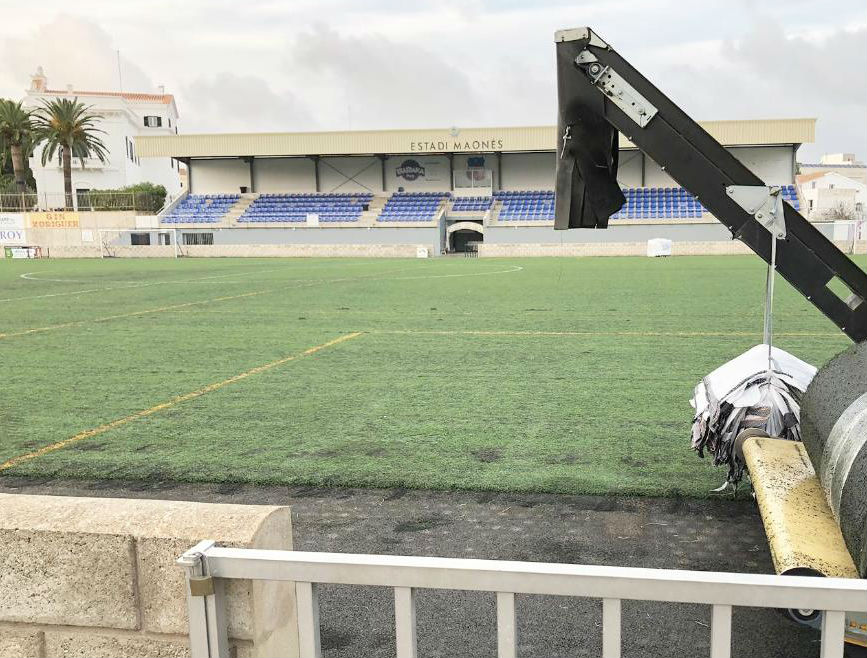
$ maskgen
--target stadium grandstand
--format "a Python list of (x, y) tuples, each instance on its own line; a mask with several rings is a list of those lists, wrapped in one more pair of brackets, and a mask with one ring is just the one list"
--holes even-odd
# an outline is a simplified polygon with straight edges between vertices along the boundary
[[(572, 240), (594, 241), (593, 235), (559, 235), (550, 230), (554, 217), (555, 128), (546, 126), (467, 129), (147, 136), (135, 139), (141, 157), (170, 157), (186, 164), (189, 192), (159, 214), (158, 223), (193, 230), (211, 227), (257, 231), (246, 235), (224, 230), (213, 236), (213, 243), (278, 244), (307, 240), (320, 244), (418, 244), (429, 246), (432, 254), (476, 249), (482, 244), (541, 244)], [(726, 240), (730, 239), (697, 199), (678, 186), (666, 172), (621, 135), (619, 178), (628, 202), (611, 220), (623, 226), (624, 235), (609, 233), (607, 240), (643, 242), (652, 223), (672, 224), (661, 232), (674, 240)], [(784, 186), (784, 198), (796, 208), (801, 206), (794, 183), (798, 147), (814, 140), (815, 119), (704, 122), (703, 127), (768, 183)], [(295, 228), (318, 228), (320, 233), (291, 233)]]
[[(103, 256), (350, 256), (423, 257), (459, 252), (482, 256), (641, 254), (650, 238), (671, 239), (677, 253), (740, 253), (728, 230), (707, 212), (701, 201), (683, 189), (657, 164), (621, 135), (618, 178), (627, 200), (606, 231), (553, 232), (556, 137), (554, 126), (492, 128), (241, 134), (143, 135), (134, 140), (140, 158), (170, 158), (187, 172), (187, 185), (182, 193), (169, 199), (157, 214), (78, 212), (62, 219), (66, 228), (56, 228), (58, 218), (28, 219), (27, 241), (52, 257)], [(794, 186), (799, 145), (814, 141), (815, 119), (708, 121), (701, 125), (765, 182), (783, 187), (784, 199), (798, 210), (805, 203)], [(40, 228), (50, 220), (56, 229)]]

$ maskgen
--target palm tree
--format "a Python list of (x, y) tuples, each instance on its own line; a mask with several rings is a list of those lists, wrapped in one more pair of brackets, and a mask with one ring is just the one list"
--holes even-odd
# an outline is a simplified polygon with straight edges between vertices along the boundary
[(72, 185), (72, 157), (78, 157), (83, 169), (85, 165), (84, 158), (95, 157), (104, 163), (107, 156), (107, 148), (97, 134), (106, 132), (96, 127), (96, 122), (103, 117), (90, 111), (91, 107), (79, 102), (76, 96), (75, 100), (63, 99), (45, 100), (41, 101), (42, 106), (33, 113), (36, 141), (40, 143), (44, 141), (41, 158), (43, 167), (59, 153), (63, 169), (65, 201), (67, 210), (73, 208)]
[(10, 151), (15, 182), (19, 193), (25, 193), (27, 189), (26, 183), (27, 169), (26, 159), (30, 154), (32, 147), (33, 128), (30, 111), (22, 107), (22, 103), (0, 98), (0, 144)]

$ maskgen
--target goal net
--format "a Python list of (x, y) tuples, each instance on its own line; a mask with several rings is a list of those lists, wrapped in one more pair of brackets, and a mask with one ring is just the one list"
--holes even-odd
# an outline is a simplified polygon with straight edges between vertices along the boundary
[(146, 229), (99, 229), (98, 242), (101, 258), (143, 258), (152, 257), (175, 258), (182, 255), (178, 242), (177, 228), (148, 228)]

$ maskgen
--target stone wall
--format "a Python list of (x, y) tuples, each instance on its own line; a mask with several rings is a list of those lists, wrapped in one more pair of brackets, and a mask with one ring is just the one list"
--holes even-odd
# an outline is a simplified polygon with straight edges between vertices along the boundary
[[(292, 549), (290, 508), (286, 507), (206, 504), (180, 501), (104, 499), (0, 494), (0, 655), (4, 658), (30, 657), (103, 656), (185, 656), (189, 654), (184, 572), (174, 563), (181, 554), (202, 539), (215, 539), (220, 545), (272, 549)], [(227, 582), (227, 614), (230, 643), (238, 656), (297, 655), (294, 583)]]

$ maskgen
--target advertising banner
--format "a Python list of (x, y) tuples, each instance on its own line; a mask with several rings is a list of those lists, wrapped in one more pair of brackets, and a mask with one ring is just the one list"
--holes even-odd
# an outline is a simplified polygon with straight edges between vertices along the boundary
[(37, 249), (32, 247), (4, 247), (5, 258), (22, 259), (36, 258), (37, 254)]
[(25, 227), (24, 213), (14, 213), (0, 212), (0, 230), (23, 230)]
[(25, 231), (20, 229), (8, 229), (0, 228), (0, 245), (20, 245), (27, 244), (26, 235)]
[(51, 211), (47, 212), (37, 212), (27, 213), (27, 220), (30, 228), (79, 228), (79, 213), (74, 211)]

